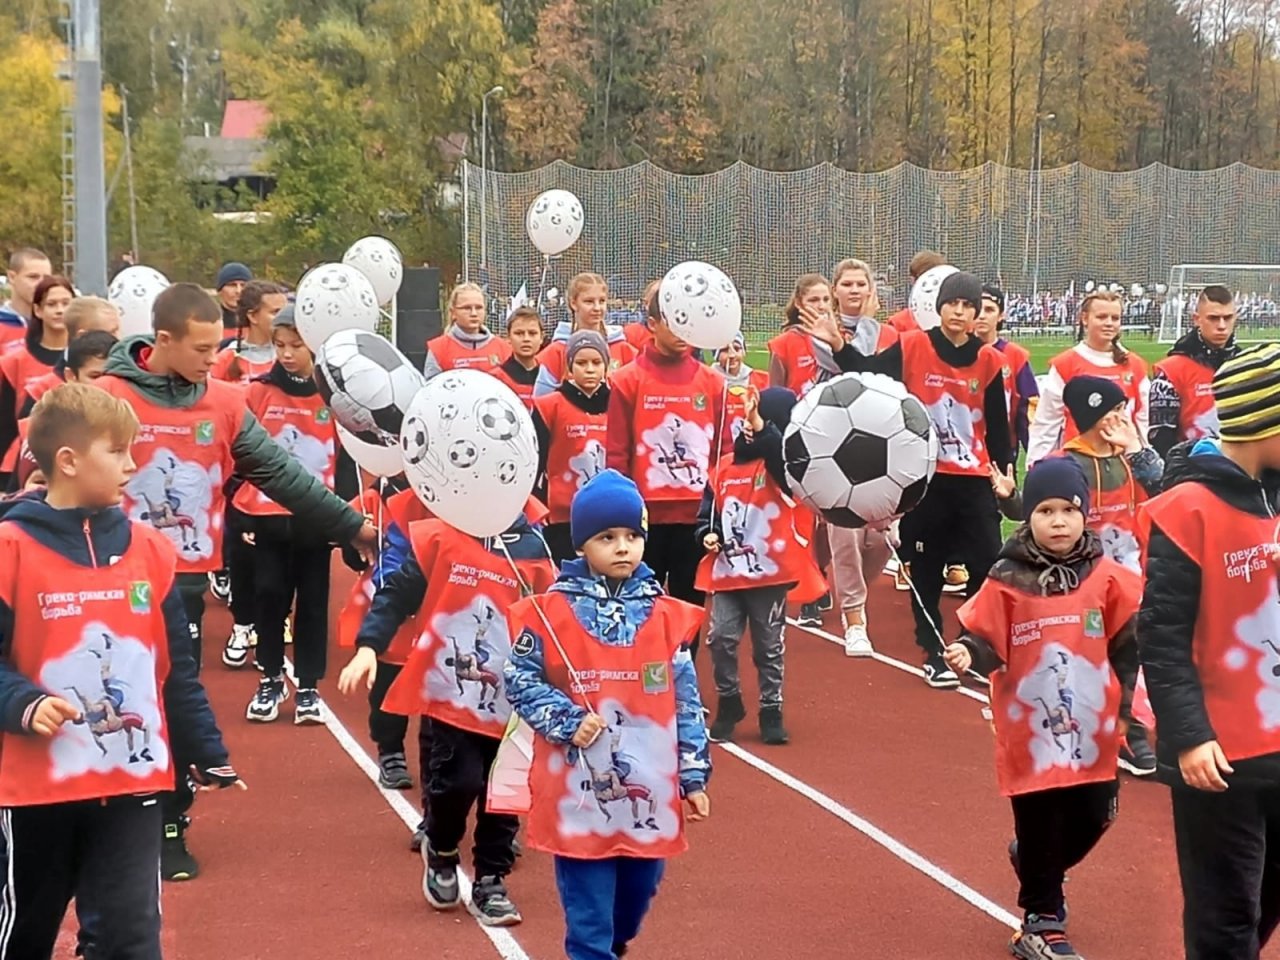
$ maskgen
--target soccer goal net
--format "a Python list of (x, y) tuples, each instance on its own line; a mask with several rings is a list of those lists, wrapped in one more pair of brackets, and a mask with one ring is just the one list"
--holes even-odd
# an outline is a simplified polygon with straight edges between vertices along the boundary
[(1166, 293), (1160, 308), (1159, 341), (1172, 344), (1191, 328), (1199, 296), (1206, 286), (1224, 285), (1234, 295), (1238, 313), (1237, 340), (1241, 342), (1262, 342), (1280, 340), (1280, 265), (1246, 264), (1179, 264), (1172, 267)]

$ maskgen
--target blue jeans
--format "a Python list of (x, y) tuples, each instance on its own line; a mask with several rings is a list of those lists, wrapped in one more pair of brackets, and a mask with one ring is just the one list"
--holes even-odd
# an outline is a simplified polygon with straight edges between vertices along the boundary
[(615, 948), (625, 946), (635, 937), (663, 876), (666, 861), (621, 856), (602, 860), (585, 860), (556, 856), (555, 861), (555, 877), (566, 920), (565, 948), (569, 960), (616, 960)]

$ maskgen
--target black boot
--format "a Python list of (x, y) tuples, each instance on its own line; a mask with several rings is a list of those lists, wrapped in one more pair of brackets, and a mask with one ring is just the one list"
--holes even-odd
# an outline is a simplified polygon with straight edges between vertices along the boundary
[(759, 722), (763, 743), (771, 745), (784, 745), (789, 743), (789, 735), (783, 725), (782, 706), (775, 706), (761, 707)]
[(736, 724), (745, 718), (746, 712), (740, 693), (729, 696), (723, 696), (719, 698), (717, 707), (716, 716), (709, 730), (709, 738), (715, 742), (722, 742), (731, 740)]

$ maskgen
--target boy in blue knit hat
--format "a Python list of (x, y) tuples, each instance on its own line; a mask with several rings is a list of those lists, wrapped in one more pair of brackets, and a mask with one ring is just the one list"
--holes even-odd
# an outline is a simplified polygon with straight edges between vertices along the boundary
[(662, 877), (666, 858), (686, 850), (683, 822), (705, 820), (711, 810), (705, 787), (710, 773), (709, 748), (695, 672), (687, 645), (702, 624), (702, 609), (666, 596), (643, 559), (648, 513), (635, 483), (613, 470), (605, 470), (578, 490), (571, 507), (571, 537), (581, 559), (567, 561), (549, 592), (524, 599), (510, 608), (511, 656), (504, 669), (506, 691), (513, 708), (537, 733), (530, 775), (531, 807), (527, 827), (528, 845), (554, 855), (556, 879), (567, 927), (565, 947), (569, 960), (617, 960), (636, 935)]

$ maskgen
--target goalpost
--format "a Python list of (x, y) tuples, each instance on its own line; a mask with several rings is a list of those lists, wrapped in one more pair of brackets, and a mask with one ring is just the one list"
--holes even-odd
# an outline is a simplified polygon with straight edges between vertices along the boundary
[(1235, 298), (1238, 314), (1237, 339), (1240, 343), (1280, 341), (1280, 264), (1178, 264), (1171, 268), (1166, 295), (1160, 309), (1159, 343), (1173, 343), (1190, 329), (1200, 292), (1208, 285), (1221, 285), (1227, 287)]

